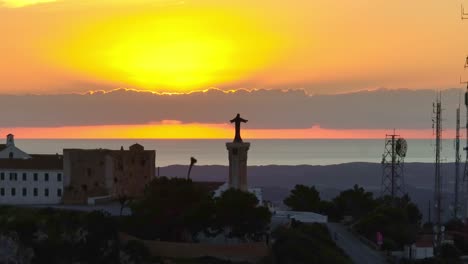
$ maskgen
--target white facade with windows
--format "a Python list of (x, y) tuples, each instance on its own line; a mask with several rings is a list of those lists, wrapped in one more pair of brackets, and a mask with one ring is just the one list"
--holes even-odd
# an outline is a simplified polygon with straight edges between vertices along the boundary
[(13, 135), (7, 135), (7, 145), (0, 145), (0, 204), (23, 205), (60, 204), (62, 201), (64, 181), (63, 172), (63, 158), (59, 155), (30, 155), (18, 149), (14, 146)]
[(63, 172), (60, 170), (24, 170), (0, 169), (0, 204), (57, 204), (61, 203), (63, 192)]

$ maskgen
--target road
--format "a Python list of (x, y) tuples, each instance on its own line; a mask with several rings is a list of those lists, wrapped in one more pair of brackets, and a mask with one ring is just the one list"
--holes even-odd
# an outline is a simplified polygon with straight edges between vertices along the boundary
[(336, 223), (328, 223), (327, 225), (334, 239), (335, 233), (337, 238), (335, 241), (338, 246), (343, 249), (346, 254), (350, 257), (355, 264), (385, 264), (387, 263), (384, 257), (378, 252), (370, 248), (362, 242), (356, 237), (347, 230), (343, 225)]

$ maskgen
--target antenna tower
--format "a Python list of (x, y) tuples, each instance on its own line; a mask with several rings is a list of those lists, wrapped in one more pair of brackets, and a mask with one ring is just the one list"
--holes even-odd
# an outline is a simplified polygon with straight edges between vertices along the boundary
[(407, 144), (406, 140), (402, 138), (394, 133), (390, 135), (386, 135), (385, 144), (384, 154), (382, 156), (382, 171), (383, 169), (381, 188), (381, 195), (384, 196), (388, 195), (393, 198), (405, 195), (404, 194), (404, 159), (406, 156), (407, 148)]
[(460, 164), (461, 160), (460, 149), (460, 106), (459, 106), (456, 111), (456, 129), (455, 150), (455, 175), (454, 194), (453, 215), (454, 219), (459, 219), (460, 217), (460, 204), (459, 199), (460, 195)]
[[(465, 97), (466, 115), (466, 146), (463, 148), (466, 153), (465, 164), (463, 178), (463, 182), (466, 188), (467, 188), (465, 194), (468, 195), (468, 82), (463, 82), (467, 84), (467, 89), (465, 93)], [(466, 216), (465, 214), (465, 219), (468, 219), (468, 208), (464, 208), (465, 210)], [(465, 207), (468, 207), (468, 203), (466, 203), (466, 200), (468, 197), (465, 197), (465, 203)]]
[[(462, 84), (466, 84), (467, 86), (465, 94), (465, 101), (464, 101), (466, 108), (466, 127), (465, 125), (466, 131), (466, 144), (464, 148), (464, 150), (466, 153), (465, 164), (463, 176), (463, 183), (465, 191), (465, 196), (463, 200), (463, 210), (465, 210), (465, 222), (468, 221), (468, 82), (462, 82), (460, 76), (460, 83)], [(463, 20), (468, 19), (468, 14), (465, 10), (463, 4), (461, 7), (461, 19)], [(468, 56), (466, 57), (465, 58), (465, 62), (464, 69), (468, 68)]]
[(440, 156), (441, 150), (442, 126), (441, 118), (442, 112), (441, 101), (441, 97), (440, 92), (437, 97), (436, 101), (433, 105), (433, 112), (435, 116), (433, 119), (435, 131), (436, 140), (435, 149), (436, 154), (435, 163), (435, 175), (434, 198), (434, 204), (435, 208), (434, 217), (434, 226), (436, 246), (437, 247), (441, 246), (443, 229), (442, 224), (442, 191), (441, 168), (441, 160)]

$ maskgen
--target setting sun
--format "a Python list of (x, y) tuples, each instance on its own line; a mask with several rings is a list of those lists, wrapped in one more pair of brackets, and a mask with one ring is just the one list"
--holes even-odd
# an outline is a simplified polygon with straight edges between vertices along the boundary
[[(129, 86), (153, 90), (176, 91), (189, 91), (247, 78), (267, 62), (267, 57), (272, 57), (271, 51), (278, 45), (265, 30), (258, 30), (252, 26), (248, 17), (234, 16), (226, 12), (205, 10), (194, 12), (176, 8), (157, 13), (152, 12), (122, 17), (110, 18), (81, 29), (74, 37), (66, 38), (64, 48), (51, 49), (53, 53), (58, 53), (58, 63), (89, 76), (107, 81), (111, 81)], [(250, 37), (264, 34), (263, 41), (254, 45), (250, 44)], [(231, 19), (225, 19), (228, 15)], [(218, 22), (224, 19), (222, 24)]]

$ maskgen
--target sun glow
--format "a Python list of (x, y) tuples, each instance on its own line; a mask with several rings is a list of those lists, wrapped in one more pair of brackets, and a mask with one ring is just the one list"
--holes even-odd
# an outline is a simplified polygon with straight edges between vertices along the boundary
[(55, 2), (57, 0), (4, 0), (0, 1), (0, 7), (2, 3), (7, 7), (14, 8), (24, 7), (26, 6), (38, 4), (43, 3)]
[[(175, 8), (170, 11), (155, 13), (153, 12), (109, 19), (83, 28), (73, 37), (68, 38), (63, 48), (51, 49), (56, 53), (60, 64), (93, 78), (128, 86), (161, 91), (188, 91), (201, 89), (246, 78), (267, 63), (274, 47), (273, 37), (269, 36), (265, 30), (256, 29), (248, 18), (234, 16), (221, 10), (183, 10)], [(262, 39), (262, 43), (250, 43), (252, 36)], [(259, 34), (266, 35), (259, 38)]]

